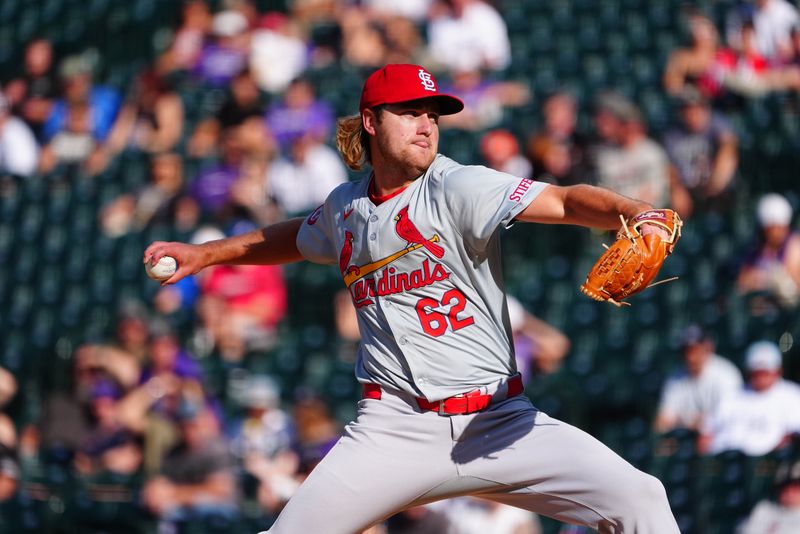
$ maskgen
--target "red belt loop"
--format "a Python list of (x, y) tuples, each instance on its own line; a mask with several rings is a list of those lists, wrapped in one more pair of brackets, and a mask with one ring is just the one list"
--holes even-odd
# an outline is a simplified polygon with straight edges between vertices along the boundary
[(381, 399), (382, 395), (381, 387), (376, 384), (368, 383), (363, 385), (363, 398), (379, 400)]
[[(431, 402), (424, 398), (416, 398), (416, 402), (421, 410), (437, 412), (441, 415), (464, 415), (482, 411), (490, 405), (492, 400), (492, 395), (482, 394), (478, 391), (474, 391), (465, 394), (461, 394), (438, 401)], [(521, 375), (517, 374), (507, 380), (507, 390), (505, 398), (511, 398), (520, 394), (524, 391)], [(381, 400), (381, 387), (376, 384), (369, 383), (363, 385), (363, 398)]]

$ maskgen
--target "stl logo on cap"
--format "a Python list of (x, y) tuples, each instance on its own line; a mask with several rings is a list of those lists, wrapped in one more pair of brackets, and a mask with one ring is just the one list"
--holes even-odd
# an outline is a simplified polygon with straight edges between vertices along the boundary
[(420, 67), (418, 75), (422, 83), (423, 88), (427, 91), (431, 91), (436, 92), (437, 90), (435, 83), (432, 78), (430, 73), (421, 68)]
[(458, 98), (452, 95), (440, 93), (434, 76), (427, 70), (420, 65), (406, 64), (390, 64), (373, 72), (367, 79), (363, 88), (359, 105), (359, 111), (385, 104), (393, 104), (423, 99), (434, 99), (439, 105), (439, 111), (440, 115), (456, 114), (463, 109), (464, 103)]

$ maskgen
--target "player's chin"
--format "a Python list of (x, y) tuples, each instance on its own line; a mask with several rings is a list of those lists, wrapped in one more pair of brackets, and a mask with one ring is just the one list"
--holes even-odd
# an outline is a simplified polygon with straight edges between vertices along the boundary
[(430, 166), (436, 155), (436, 150), (433, 144), (424, 147), (417, 144), (411, 146), (409, 157), (406, 159), (411, 163), (413, 163), (416, 168), (424, 170)]

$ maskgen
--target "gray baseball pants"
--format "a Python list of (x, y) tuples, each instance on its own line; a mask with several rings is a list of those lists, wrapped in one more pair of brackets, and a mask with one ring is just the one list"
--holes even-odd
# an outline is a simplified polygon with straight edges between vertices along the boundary
[(357, 419), (346, 427), (344, 435), (290, 500), (270, 530), (269, 534), (355, 534), (406, 508), (450, 497), (469, 495), (525, 509), (569, 523), (587, 526), (604, 533), (670, 534), (680, 532), (670, 510), (664, 488), (657, 479), (638, 470), (587, 433), (539, 412), (524, 395), (496, 402), (483, 412), (468, 415), (444, 416), (419, 410), (412, 396), (383, 389), (382, 399), (361, 399)]

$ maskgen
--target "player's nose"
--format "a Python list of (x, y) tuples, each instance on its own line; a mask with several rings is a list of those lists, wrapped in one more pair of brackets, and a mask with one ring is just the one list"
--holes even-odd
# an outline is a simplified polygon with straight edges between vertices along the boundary
[(423, 135), (429, 136), (433, 132), (434, 126), (434, 120), (430, 115), (426, 113), (421, 113), (417, 118), (417, 133)]

